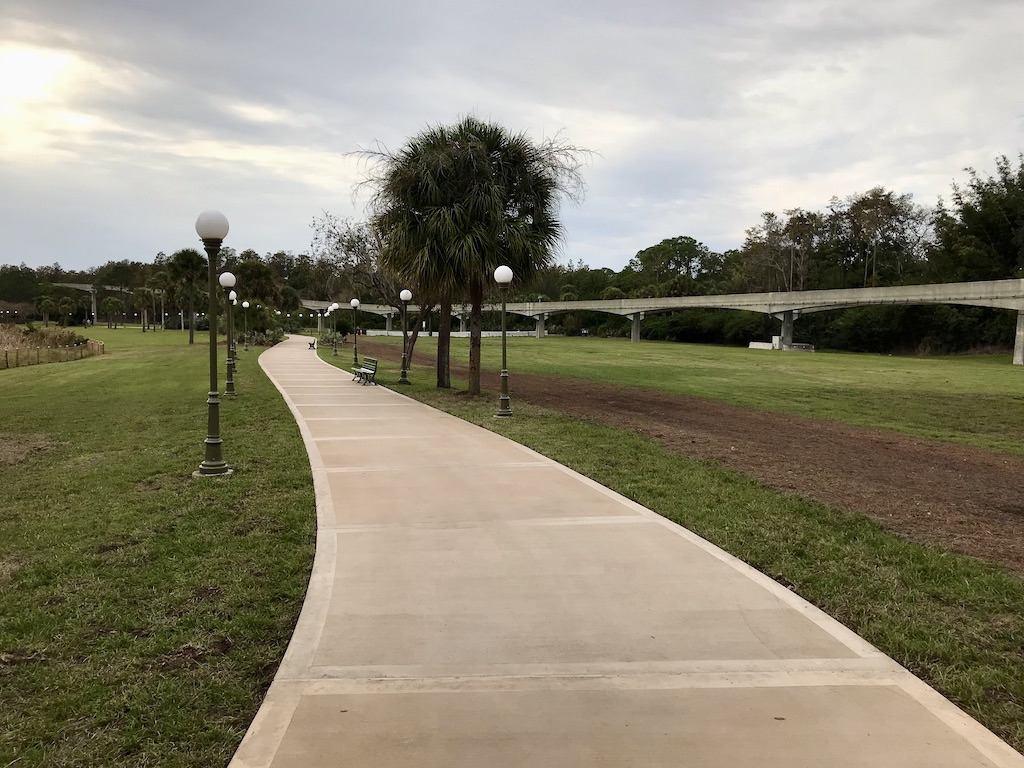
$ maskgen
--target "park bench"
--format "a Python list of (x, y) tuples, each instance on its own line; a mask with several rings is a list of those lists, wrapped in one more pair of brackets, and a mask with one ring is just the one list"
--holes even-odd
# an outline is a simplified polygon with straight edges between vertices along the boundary
[(361, 381), (363, 385), (370, 383), (376, 384), (374, 380), (378, 362), (375, 358), (364, 357), (362, 363), (352, 369), (353, 377), (353, 381), (357, 380)]

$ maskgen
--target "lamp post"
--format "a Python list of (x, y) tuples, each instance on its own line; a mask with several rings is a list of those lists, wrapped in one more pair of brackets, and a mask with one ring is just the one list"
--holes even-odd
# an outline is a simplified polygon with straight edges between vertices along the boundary
[(401, 375), (398, 383), (407, 385), (411, 383), (407, 377), (407, 331), (408, 327), (407, 322), (407, 306), (412, 297), (411, 291), (407, 289), (403, 289), (400, 293), (400, 298), (402, 302), (402, 326), (403, 348), (401, 367)]
[[(336, 331), (337, 322), (336, 315), (332, 320), (332, 326), (333, 356), (337, 356), (337, 329)], [(329, 313), (334, 313), (340, 308), (339, 304), (335, 302), (329, 308)]]
[(228, 295), (229, 303), (229, 310), (230, 332), (229, 340), (233, 372), (237, 374), (237, 336), (234, 325), (234, 308), (237, 304), (237, 293), (232, 289)]
[(232, 290), (229, 295), (230, 304), (229, 305), (229, 346), (231, 357), (232, 376), (237, 376), (237, 335), (234, 323), (234, 307), (238, 304), (236, 291)]
[(501, 387), (501, 392), (499, 400), (499, 409), (496, 415), (500, 417), (509, 417), (513, 415), (510, 406), (510, 398), (508, 392), (508, 378), (506, 346), (506, 310), (507, 288), (513, 277), (512, 269), (502, 264), (494, 271), (494, 279), (498, 283), (501, 295), (502, 308), (501, 313), (502, 354)]
[(353, 312), (353, 325), (354, 347), (354, 353), (353, 364), (358, 367), (358, 326), (357, 313), (360, 302), (357, 298), (353, 298), (350, 302)]
[(223, 459), (219, 420), (219, 397), (217, 379), (217, 348), (216, 344), (217, 322), (216, 290), (217, 282), (217, 261), (222, 242), (229, 230), (229, 225), (225, 216), (217, 211), (208, 210), (201, 213), (197, 219), (195, 228), (202, 241), (208, 257), (209, 332), (210, 336), (210, 385), (208, 395), (208, 432), (205, 444), (205, 457), (198, 470), (193, 473), (193, 477), (225, 476), (234, 472)]
[(232, 295), (235, 293), (231, 290), (235, 284), (236, 279), (232, 272), (225, 271), (219, 277), (219, 283), (225, 289), (226, 303), (227, 333), (226, 356), (226, 378), (225, 397), (235, 397), (236, 395), (233, 378), (232, 337), (231, 321), (232, 317)]
[(248, 352), (248, 341), (247, 318), (247, 311), (250, 305), (248, 301), (243, 301), (242, 304), (244, 319), (244, 350)]

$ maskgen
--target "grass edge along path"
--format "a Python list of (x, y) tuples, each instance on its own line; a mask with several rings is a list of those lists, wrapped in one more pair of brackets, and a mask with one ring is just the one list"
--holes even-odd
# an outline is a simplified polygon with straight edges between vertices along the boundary
[[(515, 440), (682, 525), (773, 578), (828, 613), (928, 683), (1024, 754), (1024, 581), (994, 565), (903, 540), (865, 516), (845, 513), (792, 495), (781, 494), (716, 463), (685, 458), (638, 434), (570, 417), (521, 402), (513, 402), (513, 418), (496, 419), (497, 393), (489, 392), (479, 398), (468, 398), (463, 392), (435, 390), (431, 368), (416, 369), (412, 386), (394, 386), (398, 369), (380, 369), (377, 380), (396, 391)], [(344, 369), (347, 365), (327, 353), (323, 358)]]
[(187, 334), (96, 330), (107, 344), (107, 355), (76, 362), (0, 372), (0, 426), (10, 463), (0, 462), (4, 512), (0, 523), (0, 766), (211, 766), (227, 764), (255, 714), (288, 643), (306, 591), (313, 554), (315, 507), (308, 459), (293, 415), (256, 362), (260, 349), (239, 353), (236, 399), (221, 402), (221, 422), (225, 459), (237, 471), (228, 479), (192, 478), (205, 453), (208, 346), (187, 344)]

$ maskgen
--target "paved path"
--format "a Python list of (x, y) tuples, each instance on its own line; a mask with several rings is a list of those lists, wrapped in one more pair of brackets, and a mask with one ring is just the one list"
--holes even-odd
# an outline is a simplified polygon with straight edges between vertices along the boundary
[(310, 587), (293, 640), (268, 696), (231, 764), (235, 768), (384, 768), (462, 768), (624, 766), (910, 767), (989, 766), (1024, 768), (1024, 758), (874, 648), (792, 593), (686, 530), (519, 445), (379, 387), (364, 387), (318, 359), (300, 336), (264, 352), (259, 362), (281, 390), (298, 421), (309, 452), (317, 498), (317, 551)]

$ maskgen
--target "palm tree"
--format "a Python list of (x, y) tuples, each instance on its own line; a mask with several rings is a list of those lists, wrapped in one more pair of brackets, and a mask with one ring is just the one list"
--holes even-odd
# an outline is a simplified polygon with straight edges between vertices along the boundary
[[(159, 323), (153, 327), (158, 327), (164, 331), (165, 305), (165, 300), (167, 291), (170, 285), (170, 278), (166, 271), (161, 270), (153, 274), (146, 282), (146, 287), (153, 292), (153, 316), (159, 318)], [(157, 316), (156, 307), (156, 297), (159, 296), (160, 302), (160, 314)]]
[(368, 182), (374, 189), (372, 222), (382, 241), (381, 262), (401, 279), (414, 283), (419, 291), (440, 297), (442, 326), (438, 342), (438, 386), (446, 386), (447, 375), (441, 375), (442, 356), (447, 364), (447, 329), (452, 299), (461, 291), (466, 291), (471, 306), (469, 395), (480, 393), (480, 349), (483, 299), (494, 269), (503, 264), (510, 266), (519, 280), (530, 281), (539, 269), (550, 262), (563, 231), (557, 216), (560, 197), (581, 200), (584, 188), (580, 167), (587, 152), (557, 138), (535, 143), (523, 133), (513, 134), (502, 126), (467, 116), (454, 126), (430, 126), (395, 153), (385, 149), (364, 153), (374, 165)]
[(168, 264), (171, 280), (181, 286), (188, 304), (189, 314), (189, 344), (194, 344), (195, 305), (200, 287), (207, 275), (207, 259), (196, 250), (191, 248), (179, 250), (173, 254)]
[(136, 288), (133, 293), (133, 302), (136, 308), (141, 310), (142, 331), (146, 333), (148, 316), (148, 310), (151, 304), (155, 303), (155, 294), (150, 288)]
[(68, 318), (71, 313), (76, 307), (76, 302), (71, 297), (65, 296), (58, 301), (58, 307), (61, 317), (61, 324), (66, 327), (68, 324)]
[(39, 311), (43, 316), (44, 323), (44, 327), (48, 327), (49, 319), (50, 314), (57, 311), (58, 307), (56, 302), (51, 298), (47, 296), (42, 296), (37, 299), (37, 307)]
[(120, 300), (113, 296), (107, 296), (101, 303), (100, 308), (107, 317), (108, 328), (116, 328), (116, 317), (118, 313), (122, 311), (122, 304)]

